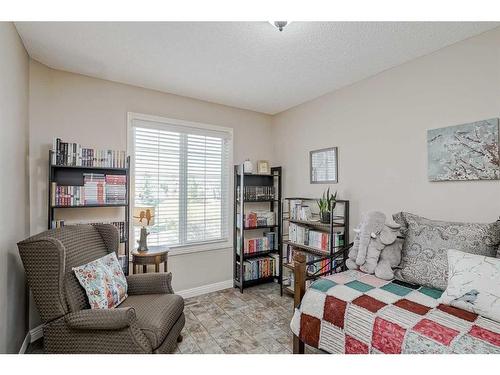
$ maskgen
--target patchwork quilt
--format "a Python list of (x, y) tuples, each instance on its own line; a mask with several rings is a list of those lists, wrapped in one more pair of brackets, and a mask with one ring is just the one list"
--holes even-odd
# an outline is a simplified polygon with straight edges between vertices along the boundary
[(500, 353), (500, 323), (454, 307), (437, 303), (443, 291), (426, 287), (416, 287), (401, 284), (396, 281), (386, 281), (364, 273), (351, 270), (318, 279), (307, 290), (300, 305), (295, 311), (291, 324), (292, 331), (305, 343), (330, 353), (363, 354), (374, 353), (400, 354), (433, 353)]

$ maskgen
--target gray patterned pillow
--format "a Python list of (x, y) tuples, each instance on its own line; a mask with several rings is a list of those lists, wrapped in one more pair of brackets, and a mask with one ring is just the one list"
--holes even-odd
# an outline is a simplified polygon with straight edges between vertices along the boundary
[(495, 257), (500, 243), (500, 222), (488, 224), (447, 222), (443, 221), (430, 220), (410, 213), (401, 212), (393, 215), (393, 219), (402, 226), (402, 232), (405, 237), (402, 253), (402, 261), (399, 268), (395, 273), (396, 279), (416, 284), (432, 287), (443, 290), (447, 288), (448, 273), (447, 250), (454, 249), (468, 253), (486, 256)]

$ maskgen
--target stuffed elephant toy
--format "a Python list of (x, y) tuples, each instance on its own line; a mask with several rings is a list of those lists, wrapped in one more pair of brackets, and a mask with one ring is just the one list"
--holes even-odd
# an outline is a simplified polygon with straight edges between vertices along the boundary
[(394, 222), (386, 222), (386, 215), (377, 211), (373, 211), (362, 215), (361, 223), (359, 227), (353, 230), (356, 234), (353, 246), (350, 251), (346, 264), (349, 269), (358, 269), (363, 272), (370, 274), (375, 274), (376, 277), (387, 280), (393, 279), (394, 275), (393, 268), (399, 265), (401, 261), (401, 256), (402, 242), (400, 238), (400, 225)]

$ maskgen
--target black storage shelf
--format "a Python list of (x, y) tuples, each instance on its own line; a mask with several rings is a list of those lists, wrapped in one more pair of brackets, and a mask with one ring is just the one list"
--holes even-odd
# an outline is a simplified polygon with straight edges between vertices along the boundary
[[(129, 275), (129, 229), (130, 225), (129, 221), (130, 211), (130, 157), (126, 157), (126, 168), (120, 168), (100, 166), (95, 167), (68, 165), (56, 165), (52, 164), (53, 156), (53, 151), (49, 151), (49, 167), (48, 190), (48, 229), (51, 229), (53, 221), (55, 217), (55, 210), (68, 209), (93, 208), (124, 208), (125, 238), (120, 238), (120, 243), (124, 244), (125, 260), (124, 274)], [(96, 173), (122, 175), (126, 175), (126, 203), (115, 204), (111, 203), (107, 204), (67, 205), (51, 205), (52, 199), (52, 183), (54, 182), (61, 186), (72, 186), (83, 185), (84, 180), (83, 173)]]
[[(243, 170), (243, 165), (236, 165), (234, 168), (234, 203), (233, 252), (233, 283), (234, 287), (239, 288), (242, 294), (245, 288), (252, 286), (275, 281), (281, 283), (282, 278), (281, 273), (282, 264), (281, 247), (282, 249), (281, 240), (282, 233), (281, 226), (281, 167), (271, 167), (271, 174), (259, 174), (241, 173)], [(278, 270), (279, 276), (266, 277), (253, 280), (244, 280), (244, 264), (245, 260), (266, 256), (273, 254), (278, 254), (276, 269)], [(274, 242), (274, 249), (247, 254), (239, 255), (237, 249), (239, 248), (243, 253), (245, 236), (249, 231), (270, 230), (275, 233)], [(253, 203), (257, 204), (262, 203), (268, 204), (270, 212), (275, 212), (277, 224), (271, 225), (252, 227), (244, 227), (243, 222), (243, 216), (249, 209)], [(269, 187), (274, 185), (274, 197), (266, 197), (267, 199), (244, 199), (244, 186)], [(241, 216), (238, 222), (238, 212)], [(238, 187), (241, 188), (238, 195)], [(241, 267), (238, 267), (238, 263), (241, 263)]]
[[(349, 200), (336, 200), (337, 205), (343, 206), (343, 215), (335, 215), (331, 211), (329, 223), (323, 223), (319, 221), (307, 220), (299, 220), (291, 218), (290, 201), (316, 202), (317, 198), (291, 197), (284, 199), (288, 207), (288, 212), (282, 211), (282, 226), (291, 223), (317, 231), (329, 233), (330, 243), (328, 250), (323, 250), (303, 244), (293, 242), (289, 240), (288, 233), (282, 235), (282, 252), (295, 249), (312, 255), (319, 258), (330, 256), (338, 253), (344, 256), (341, 264), (345, 264), (345, 254), (341, 254), (338, 249), (344, 246), (334, 246), (333, 237), (334, 233), (342, 232), (344, 237), (344, 245), (349, 244)], [(282, 282), (281, 287), (281, 293), (285, 292), (292, 293), (290, 287), (285, 287)], [(294, 269), (293, 264), (287, 262), (282, 266), (290, 270)], [(309, 271), (306, 276), (310, 277), (314, 277)], [(327, 273), (332, 273), (336, 271), (332, 269)], [(319, 217), (316, 213), (313, 217)], [(280, 273), (283, 274), (283, 268)], [(282, 259), (284, 257), (282, 253)]]
[(264, 278), (255, 279), (249, 280), (245, 280), (242, 284), (239, 280), (235, 279), (234, 282), (235, 287), (242, 289), (249, 287), (266, 283), (273, 282), (276, 280), (276, 277), (266, 277)]

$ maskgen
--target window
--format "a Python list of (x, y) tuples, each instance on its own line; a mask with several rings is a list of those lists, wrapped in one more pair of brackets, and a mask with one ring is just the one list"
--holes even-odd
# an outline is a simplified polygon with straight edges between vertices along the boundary
[[(231, 144), (232, 134), (230, 129), (134, 114), (131, 114), (130, 129), (133, 161), (132, 165), (133, 189), (132, 202), (137, 206), (155, 206), (155, 224), (149, 228), (148, 245), (158, 245), (181, 246), (223, 241), (228, 241), (229, 226), (228, 195)], [(140, 228), (136, 228), (136, 239)]]

